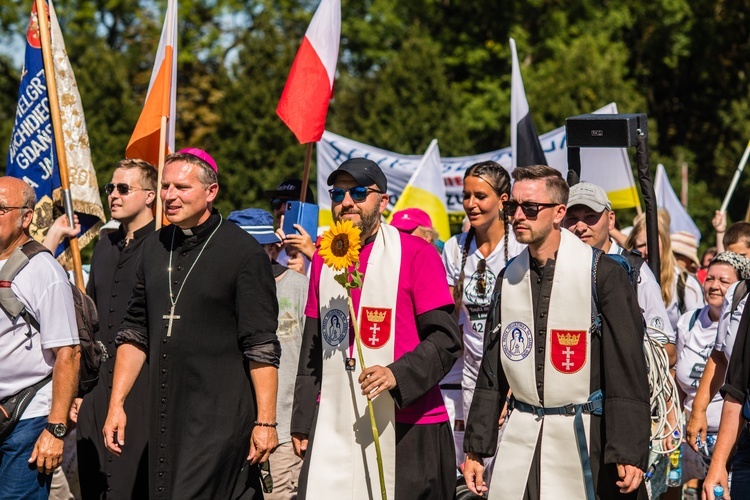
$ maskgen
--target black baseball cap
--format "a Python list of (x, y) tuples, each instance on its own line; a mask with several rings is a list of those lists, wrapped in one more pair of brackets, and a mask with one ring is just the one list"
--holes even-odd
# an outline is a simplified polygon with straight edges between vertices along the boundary
[(380, 167), (374, 161), (364, 158), (351, 158), (343, 163), (333, 172), (328, 176), (327, 183), (330, 187), (334, 182), (337, 175), (343, 172), (350, 174), (357, 182), (364, 186), (368, 186), (375, 184), (382, 193), (386, 193), (387, 189), (387, 179)]
[[(302, 183), (301, 179), (295, 178), (288, 178), (278, 185), (275, 190), (265, 190), (266, 194), (269, 199), (299, 200), (301, 196), (301, 189)], [(312, 190), (308, 184), (306, 192), (306, 202), (315, 204), (315, 198)]]

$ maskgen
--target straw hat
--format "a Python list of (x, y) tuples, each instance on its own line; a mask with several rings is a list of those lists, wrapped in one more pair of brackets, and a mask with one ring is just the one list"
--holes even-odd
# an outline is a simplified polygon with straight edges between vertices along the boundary
[(688, 258), (700, 267), (700, 261), (697, 254), (698, 246), (698, 240), (692, 234), (685, 231), (679, 231), (670, 235), (671, 246), (674, 253)]

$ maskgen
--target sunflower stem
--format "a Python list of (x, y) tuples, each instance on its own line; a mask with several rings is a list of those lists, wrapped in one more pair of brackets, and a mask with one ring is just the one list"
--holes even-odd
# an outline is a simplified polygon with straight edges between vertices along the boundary
[[(381, 494), (382, 500), (387, 500), (387, 495), (385, 487), (384, 471), (379, 436), (372, 402), (368, 396), (364, 396), (367, 398), (368, 411), (370, 418), (376, 454)], [(355, 336), (355, 340), (359, 361), (363, 371), (366, 369), (364, 360), (360, 337), (359, 327), (359, 323), (355, 315), (350, 288), (347, 288), (348, 302), (350, 316), (353, 324)]]

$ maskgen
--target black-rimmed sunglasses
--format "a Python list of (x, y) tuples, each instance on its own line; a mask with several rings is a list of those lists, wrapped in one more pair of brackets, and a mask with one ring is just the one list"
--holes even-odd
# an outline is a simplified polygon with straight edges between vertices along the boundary
[(486, 296), (487, 290), (487, 285), (486, 274), (487, 270), (486, 259), (480, 259), (477, 266), (477, 273), (476, 290), (478, 295), (482, 297)]
[(149, 189), (141, 188), (136, 188), (131, 186), (126, 183), (118, 183), (116, 184), (112, 183), (108, 183), (103, 187), (107, 195), (110, 195), (114, 192), (115, 188), (120, 195), (126, 195), (132, 191), (150, 191)]
[(259, 466), (261, 477), (262, 488), (264, 493), (273, 493), (273, 479), (271, 475), (270, 468), (270, 464), (268, 460), (260, 463)]
[(363, 186), (356, 186), (348, 189), (339, 187), (330, 189), (329, 192), (332, 202), (339, 203), (343, 201), (348, 191), (353, 201), (358, 202), (363, 202), (371, 192), (383, 194), (381, 191)]
[(520, 207), (524, 215), (528, 218), (536, 218), (542, 209), (554, 207), (561, 204), (555, 203), (540, 203), (527, 201), (520, 203), (514, 200), (504, 201), (503, 206), (506, 216), (513, 217), (518, 209)]
[(281, 209), (284, 205), (287, 200), (280, 199), (276, 198), (278, 199), (273, 199), (271, 202), (271, 207), (273, 211), (276, 211)]

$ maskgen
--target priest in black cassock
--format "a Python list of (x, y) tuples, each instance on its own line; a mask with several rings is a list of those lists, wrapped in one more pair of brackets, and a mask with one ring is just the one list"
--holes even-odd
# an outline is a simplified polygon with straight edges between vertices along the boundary
[(152, 206), (156, 196), (157, 172), (155, 167), (146, 161), (135, 159), (123, 159), (116, 165), (111, 182), (105, 186), (112, 218), (120, 222), (119, 229), (102, 236), (94, 249), (86, 293), (96, 302), (100, 326), (98, 339), (103, 342), (109, 356), (100, 373), (100, 379), (94, 389), (81, 400), (75, 400), (79, 406), (77, 426), (78, 468), (82, 498), (86, 500), (104, 498), (112, 500), (120, 499), (143, 498), (148, 497), (148, 471), (147, 452), (148, 430), (148, 366), (144, 367), (137, 376), (124, 407), (128, 418), (128, 446), (123, 449), (120, 457), (115, 457), (106, 449), (101, 434), (107, 414), (116, 359), (115, 337), (126, 312), (131, 293), (135, 284), (137, 255), (146, 237), (154, 232), (154, 220)]
[(278, 308), (270, 262), (258, 242), (234, 224), (226, 223), (212, 205), (219, 189), (216, 162), (204, 151), (191, 148), (166, 157), (160, 192), (166, 217), (172, 224), (151, 235), (143, 243), (136, 268), (136, 283), (127, 313), (117, 336), (118, 352), (108, 416), (104, 428), (105, 445), (117, 455), (129, 444), (127, 418), (123, 405), (145, 360), (149, 360), (149, 394), (150, 406), (149, 443), (150, 498), (209, 498), (214, 499), (261, 498), (258, 463), (265, 462), (277, 443), (276, 420), (277, 370), (281, 351), (276, 336)]

